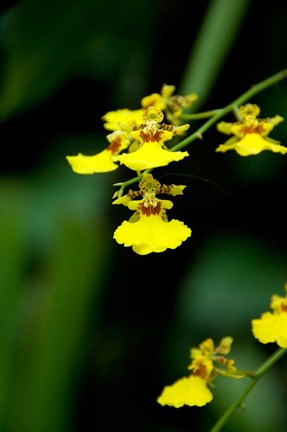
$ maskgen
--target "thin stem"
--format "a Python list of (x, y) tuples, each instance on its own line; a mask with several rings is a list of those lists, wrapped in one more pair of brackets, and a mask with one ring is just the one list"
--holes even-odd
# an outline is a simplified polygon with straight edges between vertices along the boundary
[(128, 186), (141, 180), (143, 175), (148, 173), (151, 172), (152, 169), (147, 169), (142, 173), (138, 175), (138, 176), (124, 182), (120, 182), (112, 184), (115, 186), (121, 186), (119, 190), (114, 194), (113, 198), (118, 198), (122, 196), (124, 189)]
[(213, 110), (212, 110), (199, 113), (187, 114), (183, 114), (179, 117), (183, 120), (195, 120), (207, 118), (211, 117), (218, 113), (220, 111), (217, 109)]
[(235, 402), (228, 408), (222, 416), (213, 427), (209, 432), (219, 432), (224, 425), (225, 425), (227, 421), (232, 415), (242, 404), (242, 403), (255, 385), (264, 374), (287, 352), (287, 349), (280, 348), (265, 361), (255, 372), (252, 379)]
[(116, 186), (121, 186), (119, 190), (113, 195), (113, 198), (117, 198), (121, 197), (125, 188), (130, 185), (138, 181), (142, 178), (142, 175), (138, 175), (138, 176), (131, 179), (127, 181), (123, 182), (114, 183), (113, 185)]

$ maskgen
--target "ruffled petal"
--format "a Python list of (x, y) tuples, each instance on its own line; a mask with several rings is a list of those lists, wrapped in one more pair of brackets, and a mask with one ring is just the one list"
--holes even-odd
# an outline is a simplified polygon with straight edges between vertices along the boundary
[(284, 312), (280, 314), (276, 315), (269, 312), (265, 312), (267, 313), (262, 314), (261, 318), (252, 320), (252, 332), (255, 338), (260, 342), (264, 344), (269, 343), (276, 343), (283, 348), (287, 348), (287, 313)]
[(176, 381), (173, 385), (168, 386), (164, 387), (163, 391), (156, 401), (163, 406), (165, 405), (172, 406), (177, 408), (181, 407), (185, 405), (192, 406), (203, 406), (210, 402), (214, 398), (207, 386), (206, 381), (199, 377), (191, 375), (190, 377), (185, 377)]
[(188, 152), (180, 152), (182, 151), (174, 152), (167, 150), (163, 149), (159, 143), (155, 142), (147, 142), (141, 146), (138, 150), (128, 154), (126, 153), (114, 157), (114, 160), (119, 162), (124, 165), (133, 170), (138, 171), (144, 170), (150, 168), (158, 167), (167, 165), (171, 162), (181, 160), (189, 155)]
[(74, 172), (80, 174), (90, 174), (104, 172), (108, 172), (113, 171), (119, 167), (113, 162), (111, 152), (105, 149), (101, 152), (93, 156), (87, 156), (80, 153), (76, 156), (66, 156), (66, 157)]
[(235, 143), (231, 144), (221, 144), (216, 150), (216, 152), (221, 152), (223, 153), (229, 150), (235, 150), (239, 155), (244, 156), (255, 155), (265, 150), (269, 150), (276, 153), (286, 154), (287, 148), (278, 144), (274, 144), (263, 138), (260, 134), (254, 133), (250, 134), (246, 134), (243, 139)]
[(120, 244), (122, 244), (126, 247), (132, 246), (133, 251), (141, 255), (146, 255), (152, 252), (162, 252), (169, 248), (170, 249), (174, 249), (181, 245), (191, 234), (191, 230), (182, 222), (174, 219), (169, 222), (164, 222), (161, 216), (157, 215), (151, 216), (143, 216), (136, 222), (130, 223), (132, 222), (125, 221), (115, 230), (113, 238)]

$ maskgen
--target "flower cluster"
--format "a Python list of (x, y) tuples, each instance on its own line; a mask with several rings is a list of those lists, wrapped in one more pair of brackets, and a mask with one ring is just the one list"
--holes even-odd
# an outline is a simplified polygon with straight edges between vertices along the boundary
[[(157, 195), (163, 193), (173, 195), (182, 194), (184, 186), (162, 186), (149, 173), (155, 168), (164, 167), (173, 162), (177, 162), (189, 156), (189, 152), (180, 150), (196, 138), (202, 138), (201, 128), (187, 138), (172, 147), (171, 143), (174, 137), (183, 137), (190, 127), (190, 123), (184, 123), (184, 119), (188, 120), (204, 118), (214, 115), (221, 119), (221, 110), (210, 111), (206, 113), (188, 114), (186, 110), (196, 101), (197, 95), (193, 93), (183, 96), (175, 94), (175, 86), (164, 84), (160, 93), (154, 93), (142, 98), (140, 108), (134, 110), (120, 109), (106, 113), (102, 118), (104, 128), (109, 132), (106, 136), (108, 146), (95, 155), (84, 155), (80, 153), (75, 156), (66, 156), (73, 171), (79, 174), (89, 174), (109, 172), (114, 171), (122, 165), (136, 173), (135, 181), (139, 181), (139, 191), (130, 190), (127, 195), (122, 196), (126, 186), (135, 182), (131, 181), (114, 184), (121, 187), (112, 197), (117, 199), (112, 203), (125, 205), (134, 212), (129, 221), (125, 221), (114, 231), (114, 239), (120, 244), (132, 247), (133, 251), (141, 255), (145, 255), (154, 252), (161, 252), (167, 249), (175, 249), (190, 236), (191, 231), (184, 223), (177, 220), (168, 221), (165, 211), (172, 207), (172, 201), (157, 198)], [(232, 149), (242, 156), (256, 155), (264, 150), (285, 154), (287, 148), (267, 136), (275, 126), (284, 120), (281, 116), (263, 119), (259, 118), (260, 110), (258, 106), (249, 103), (233, 109), (239, 120), (233, 123), (222, 121), (217, 124), (218, 131), (228, 135), (233, 135), (226, 143), (218, 146), (216, 152), (225, 152)]]
[(157, 398), (157, 402), (162, 405), (172, 406), (178, 408), (185, 405), (192, 406), (204, 406), (212, 400), (213, 396), (209, 388), (211, 384), (218, 375), (221, 375), (233, 378), (243, 378), (245, 374), (237, 370), (234, 365), (234, 360), (226, 358), (226, 355), (230, 353), (232, 341), (234, 340), (228, 336), (223, 338), (217, 347), (214, 346), (213, 340), (209, 338), (202, 342), (198, 348), (192, 348), (190, 352), (191, 364), (187, 367), (192, 373), (187, 377), (181, 378), (171, 385), (164, 387), (161, 395)]
[[(189, 155), (187, 152), (173, 152), (167, 149), (165, 143), (171, 140), (174, 136), (184, 134), (189, 127), (189, 124), (179, 125), (180, 120), (180, 116), (184, 108), (191, 106), (192, 102), (197, 98), (194, 93), (184, 97), (173, 94), (176, 87), (168, 85), (164, 85), (161, 90), (161, 94), (155, 93), (151, 95), (144, 97), (141, 102), (142, 107), (136, 110), (122, 109), (106, 113), (102, 118), (106, 129), (112, 132), (106, 136), (109, 144), (106, 148), (96, 155), (90, 156), (83, 155), (80, 153), (76, 156), (66, 156), (74, 172), (81, 174), (88, 174), (113, 171), (119, 167), (118, 162), (135, 171), (139, 171), (156, 167), (165, 166), (173, 161), (178, 161)], [(165, 116), (169, 123), (163, 122)]]
[(109, 143), (107, 147), (96, 155), (88, 156), (80, 153), (76, 156), (66, 156), (74, 172), (81, 174), (89, 174), (113, 171), (117, 169), (120, 165), (124, 165), (138, 174), (139, 182), (139, 191), (130, 190), (127, 195), (122, 196), (123, 188), (114, 194), (115, 200), (112, 204), (122, 204), (135, 212), (128, 221), (124, 221), (114, 232), (114, 239), (125, 246), (132, 246), (133, 251), (141, 255), (173, 249), (177, 247), (191, 235), (191, 231), (184, 223), (174, 219), (169, 221), (165, 212), (174, 205), (170, 200), (158, 199), (157, 194), (168, 194), (173, 196), (181, 194), (185, 186), (162, 185), (147, 172), (153, 168), (165, 166), (172, 162), (177, 162), (188, 156), (188, 152), (174, 151), (166, 146), (175, 136), (184, 135), (190, 124), (181, 124), (181, 115), (184, 109), (189, 107), (198, 97), (193, 93), (186, 96), (174, 95), (175, 87), (170, 85), (163, 85), (160, 93), (154, 93), (143, 98), (141, 102), (141, 108), (134, 110), (123, 109), (109, 112), (102, 117), (105, 129), (110, 132), (106, 137)]
[(276, 294), (271, 297), (270, 307), (272, 311), (264, 312), (259, 319), (253, 319), (251, 323), (252, 325), (252, 330), (254, 337), (264, 344), (269, 343), (277, 343), (278, 346), (282, 348), (287, 348), (287, 283), (285, 286), (286, 295), (282, 297)]

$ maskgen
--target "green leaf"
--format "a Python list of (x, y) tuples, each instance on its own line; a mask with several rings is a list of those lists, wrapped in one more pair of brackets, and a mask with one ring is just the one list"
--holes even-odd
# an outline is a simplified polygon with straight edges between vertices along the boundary
[(212, 89), (237, 36), (250, 3), (250, 0), (238, 0), (234, 1), (226, 0), (211, 0), (191, 52), (179, 90), (179, 94), (186, 94), (193, 92), (198, 93), (199, 99), (196, 103), (197, 108), (204, 103), (207, 97)]
[(89, 338), (97, 319), (101, 303), (112, 243), (112, 234), (106, 214), (109, 200), (109, 183), (102, 183), (93, 176), (79, 176), (73, 173), (64, 159), (60, 167), (50, 164), (49, 168), (25, 181), (12, 182), (11, 187), (3, 186), (0, 203), (0, 264), (1, 299), (0, 308), (1, 325), (0, 329), (1, 345), (0, 356), (1, 366), (0, 407), (2, 416), (1, 431), (44, 432), (60, 432), (71, 430), (76, 391), (85, 363)]
[(23, 286), (23, 281), (26, 270), (27, 259), (25, 251), (25, 232), (24, 225), (21, 218), (25, 216), (25, 191), (23, 191), (20, 184), (11, 182), (6, 179), (2, 182), (0, 189), (0, 347), (0, 428), (2, 431), (6, 422), (7, 409), (12, 402), (14, 396), (12, 386), (14, 381), (15, 354), (18, 338), (19, 323), (18, 319), (21, 302), (21, 293)]

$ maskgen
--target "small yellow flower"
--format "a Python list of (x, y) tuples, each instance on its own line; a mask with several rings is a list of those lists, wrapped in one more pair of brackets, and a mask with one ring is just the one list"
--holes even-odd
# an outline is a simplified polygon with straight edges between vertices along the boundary
[(287, 283), (285, 286), (286, 295), (283, 297), (274, 294), (271, 298), (270, 308), (272, 309), (272, 312), (268, 311), (268, 312), (263, 313), (259, 319), (253, 319), (251, 322), (252, 328), (252, 332), (255, 338), (259, 340), (262, 344), (271, 343), (277, 343), (278, 347), (287, 348)]
[(165, 387), (157, 400), (158, 404), (172, 406), (178, 408), (185, 405), (190, 406), (204, 406), (212, 400), (213, 396), (208, 386), (219, 374), (233, 378), (243, 378), (245, 374), (238, 372), (234, 365), (234, 360), (227, 359), (224, 355), (229, 354), (231, 347), (233, 341), (231, 337), (224, 337), (216, 348), (212, 339), (207, 339), (200, 344), (198, 348), (192, 348), (190, 351), (191, 363), (187, 368), (192, 371), (190, 376), (179, 379), (173, 384)]
[(160, 111), (163, 111), (168, 121), (174, 125), (178, 125), (180, 116), (184, 108), (189, 108), (198, 97), (195, 93), (191, 93), (185, 96), (178, 95), (174, 95), (175, 90), (175, 86), (164, 84), (161, 89), (161, 93), (154, 93), (142, 98), (141, 103), (141, 108), (136, 110), (122, 109), (111, 111), (102, 116), (102, 120), (104, 121), (104, 128), (111, 131), (122, 130), (122, 128), (138, 126), (143, 122), (144, 111), (152, 105)]
[[(191, 231), (183, 222), (173, 219), (169, 222), (166, 215), (166, 210), (171, 208), (174, 204), (168, 200), (157, 199), (156, 194), (163, 193), (169, 194), (174, 196), (181, 194), (185, 186), (166, 185), (162, 185), (150, 174), (146, 174), (140, 184), (140, 191), (134, 191), (130, 190), (128, 194), (117, 199), (112, 203), (126, 205), (129, 209), (135, 212), (131, 217), (129, 221), (125, 221), (114, 231), (114, 238), (119, 244), (123, 244), (126, 247), (132, 247), (133, 251), (140, 255), (145, 255), (154, 252), (162, 252), (168, 249), (174, 249), (181, 245), (191, 234)], [(139, 196), (143, 198), (138, 200), (133, 199)]]
[(189, 108), (198, 97), (194, 92), (186, 96), (174, 95), (175, 90), (175, 86), (171, 85), (164, 84), (161, 89), (161, 93), (154, 93), (150, 95), (143, 98), (141, 102), (143, 108), (147, 108), (150, 106), (155, 106), (159, 111), (164, 111), (166, 118), (171, 124), (176, 125), (180, 124), (180, 117), (182, 113), (184, 108)]
[(260, 108), (254, 104), (241, 105), (239, 109), (241, 120), (233, 123), (224, 122), (224, 121), (217, 124), (217, 129), (221, 132), (227, 135), (235, 135), (215, 150), (223, 153), (229, 150), (235, 150), (239, 155), (244, 156), (255, 155), (265, 150), (269, 150), (276, 153), (286, 154), (287, 150), (286, 147), (279, 145), (279, 142), (272, 139), (266, 136), (273, 130), (273, 128), (285, 119), (278, 115), (272, 118), (261, 119), (257, 117), (260, 113)]
[(144, 122), (137, 128), (130, 132), (130, 136), (137, 142), (137, 149), (129, 153), (122, 154), (114, 158), (115, 161), (118, 161), (133, 170), (138, 171), (156, 167), (165, 166), (171, 162), (181, 160), (189, 154), (186, 152), (173, 152), (165, 148), (165, 142), (171, 140), (175, 135), (179, 135), (183, 133), (189, 128), (188, 124), (180, 126), (167, 125), (162, 123), (163, 117), (163, 113), (153, 106), (151, 106), (145, 110), (144, 117)]
[(84, 155), (80, 153), (76, 156), (68, 156), (66, 157), (72, 168), (75, 173), (82, 174), (89, 174), (112, 171), (118, 168), (118, 165), (114, 163), (115, 156), (121, 151), (127, 148), (130, 144), (130, 138), (127, 132), (120, 131), (116, 131), (106, 136), (110, 144), (108, 147), (99, 153), (95, 155), (91, 156)]
[[(142, 100), (142, 108), (136, 110), (122, 109), (108, 112), (102, 117), (104, 128), (113, 132), (106, 136), (111, 145), (95, 155), (91, 156), (80, 153), (75, 156), (68, 156), (66, 157), (74, 172), (81, 174), (89, 174), (113, 171), (119, 167), (115, 162), (119, 162), (136, 171), (157, 167), (165, 166), (171, 162), (181, 160), (189, 154), (186, 152), (173, 152), (165, 147), (165, 142), (170, 140), (176, 135), (181, 135), (189, 128), (189, 124), (184, 124), (179, 126), (163, 123), (164, 114), (161, 108), (171, 115), (175, 116), (179, 116), (182, 108), (189, 106), (196, 97), (192, 94), (184, 97), (178, 96), (172, 96), (175, 88), (171, 86), (164, 85), (162, 89), (162, 95), (154, 94), (147, 97)], [(127, 150), (127, 153), (120, 154), (123, 150)]]

